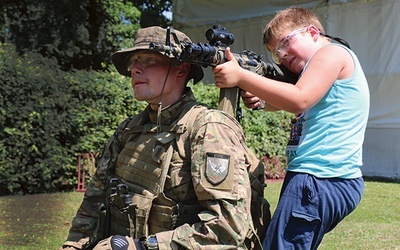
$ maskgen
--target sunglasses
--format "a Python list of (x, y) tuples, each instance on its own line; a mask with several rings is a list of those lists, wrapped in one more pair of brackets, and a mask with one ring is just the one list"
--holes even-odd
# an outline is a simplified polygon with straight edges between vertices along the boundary
[(132, 67), (137, 63), (138, 63), (143, 67), (147, 67), (155, 64), (158, 63), (157, 57), (156, 54), (152, 53), (136, 53), (128, 56), (127, 56), (125, 64), (126, 64), (127, 70), (128, 71), (132, 71)]

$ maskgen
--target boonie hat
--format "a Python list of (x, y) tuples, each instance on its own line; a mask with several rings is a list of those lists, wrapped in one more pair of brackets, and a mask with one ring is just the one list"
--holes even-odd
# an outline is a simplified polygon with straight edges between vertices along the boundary
[[(149, 50), (150, 43), (154, 43), (165, 44), (167, 29), (162, 28), (158, 26), (150, 26), (152, 27), (143, 28), (136, 31), (133, 38), (134, 42), (133, 47), (115, 52), (112, 56), (112, 61), (114, 65), (120, 74), (130, 77), (131, 73), (127, 70), (126, 61), (126, 57), (134, 51), (139, 50)], [(189, 74), (189, 79), (193, 79), (195, 84), (203, 78), (204, 74), (201, 66), (196, 64), (191, 64), (191, 70)], [(190, 38), (183, 33), (177, 30), (175, 30), (178, 39), (181, 41), (191, 42)], [(170, 39), (171, 44), (176, 45), (172, 33)], [(166, 55), (165, 52), (158, 52), (170, 58), (174, 57), (172, 54)]]

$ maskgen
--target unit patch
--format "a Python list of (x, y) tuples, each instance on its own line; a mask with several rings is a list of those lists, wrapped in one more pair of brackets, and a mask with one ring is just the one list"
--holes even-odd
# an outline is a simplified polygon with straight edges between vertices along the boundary
[(228, 155), (213, 153), (206, 153), (206, 168), (205, 175), (208, 181), (214, 185), (217, 185), (224, 181), (228, 175), (229, 171), (229, 168), (230, 156)]

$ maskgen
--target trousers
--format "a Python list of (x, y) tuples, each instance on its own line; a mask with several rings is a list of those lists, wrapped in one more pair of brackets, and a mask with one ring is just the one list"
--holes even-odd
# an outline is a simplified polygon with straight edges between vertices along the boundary
[(360, 202), (364, 191), (364, 183), (363, 178), (350, 179), (336, 178), (318, 178), (312, 175), (308, 174), (292, 172), (288, 172), (285, 177), (278, 204), (266, 233), (263, 243), (263, 250), (272, 250), (305, 249), (309, 250), (318, 248), (325, 234), (335, 228), (337, 224), (341, 221), (355, 209)]

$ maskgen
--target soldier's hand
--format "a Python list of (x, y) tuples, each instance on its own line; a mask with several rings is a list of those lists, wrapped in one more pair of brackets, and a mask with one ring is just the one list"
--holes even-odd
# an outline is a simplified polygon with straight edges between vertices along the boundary
[(79, 250), (83, 249), (83, 247), (89, 240), (89, 238), (87, 237), (82, 239), (77, 242), (72, 241), (68, 241), (64, 242), (62, 246), (58, 249), (61, 250)]
[(146, 248), (138, 239), (134, 239), (128, 236), (114, 235), (99, 242), (93, 249), (94, 250), (114, 250), (118, 249), (125, 250), (146, 250)]

